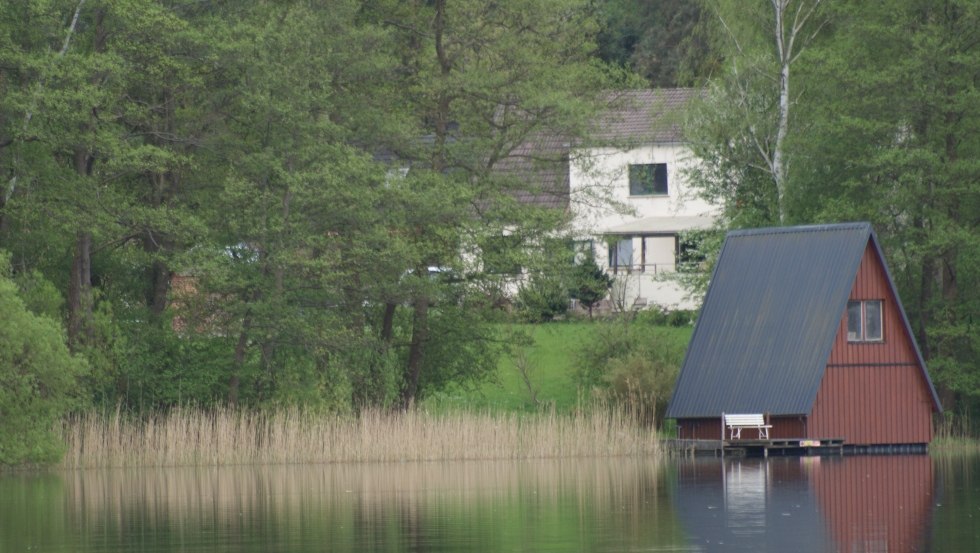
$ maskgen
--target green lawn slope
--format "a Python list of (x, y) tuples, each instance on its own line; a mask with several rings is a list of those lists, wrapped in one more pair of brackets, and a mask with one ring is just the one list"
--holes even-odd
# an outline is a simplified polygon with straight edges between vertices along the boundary
[[(432, 395), (423, 402), (424, 408), (435, 411), (462, 409), (488, 411), (531, 411), (553, 407), (560, 412), (573, 409), (582, 398), (588, 400), (592, 390), (581, 390), (576, 376), (578, 352), (593, 339), (600, 325), (621, 323), (607, 322), (562, 322), (558, 323), (508, 325), (501, 328), (503, 336), (516, 332), (528, 335), (531, 343), (526, 346), (514, 346), (511, 353), (502, 357), (493, 378), (470, 389), (455, 387)], [(678, 327), (658, 326), (651, 329), (672, 341), (683, 350), (691, 337), (691, 326)], [(532, 400), (532, 396), (518, 366), (524, 364), (531, 386), (536, 393), (537, 405)]]

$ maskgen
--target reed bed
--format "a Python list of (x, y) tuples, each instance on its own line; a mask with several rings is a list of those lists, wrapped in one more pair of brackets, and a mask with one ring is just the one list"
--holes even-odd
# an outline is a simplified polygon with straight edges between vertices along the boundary
[(933, 451), (945, 453), (974, 452), (980, 450), (980, 444), (970, 416), (966, 414), (956, 414), (949, 413), (938, 423), (934, 425), (934, 438), (930, 448)]
[(567, 415), (553, 412), (532, 415), (479, 413), (430, 414), (419, 410), (404, 412), (367, 411), (355, 417), (312, 413), (289, 408), (272, 411), (178, 409), (139, 419), (120, 413), (89, 413), (65, 420), (61, 429), (68, 450), (61, 465), (66, 469), (82, 468), (372, 462), (569, 458), (660, 454), (657, 434), (626, 409), (594, 408)]

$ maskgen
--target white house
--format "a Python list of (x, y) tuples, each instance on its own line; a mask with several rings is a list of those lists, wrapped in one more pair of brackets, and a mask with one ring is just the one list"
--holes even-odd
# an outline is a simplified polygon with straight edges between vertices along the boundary
[[(591, 249), (596, 261), (615, 277), (610, 302), (615, 306), (626, 308), (656, 306), (666, 309), (692, 309), (698, 306), (687, 297), (687, 293), (670, 275), (679, 269), (685, 270), (685, 232), (711, 228), (719, 209), (696, 197), (685, 182), (684, 168), (694, 162), (681, 134), (683, 110), (699, 91), (679, 88), (620, 91), (607, 95), (608, 107), (595, 123), (588, 140), (570, 141), (559, 133), (535, 132), (495, 165), (495, 171), (519, 182), (512, 191), (518, 202), (543, 208), (566, 210), (571, 216), (572, 233), (580, 245)], [(524, 269), (517, 267), (503, 271), (512, 275), (512, 292), (528, 277)], [(397, 165), (391, 174), (405, 176), (409, 164)]]
[(668, 277), (681, 266), (686, 245), (681, 238), (686, 231), (710, 228), (720, 209), (694, 196), (684, 180), (684, 168), (693, 161), (681, 135), (680, 124), (681, 111), (696, 93), (695, 89), (628, 90), (611, 96), (609, 112), (597, 123), (591, 144), (570, 147), (568, 173), (569, 201), (575, 235), (584, 243), (591, 245), (597, 262), (611, 273), (617, 282), (613, 291), (614, 301), (629, 307), (658, 306), (669, 309), (696, 307), (679, 285)]

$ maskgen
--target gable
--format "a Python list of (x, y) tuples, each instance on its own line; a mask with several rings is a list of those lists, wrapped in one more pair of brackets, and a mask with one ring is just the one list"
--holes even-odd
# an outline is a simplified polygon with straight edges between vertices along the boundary
[(716, 417), (723, 412), (757, 412), (775, 415), (807, 415), (817, 392), (841, 316), (871, 232), (868, 223), (751, 230), (730, 232), (723, 246), (666, 416), (671, 418)]
[[(848, 323), (846, 310), (842, 315), (827, 364), (828, 370), (834, 368), (868, 367), (895, 368), (891, 373), (886, 370), (880, 374), (892, 380), (901, 382), (901, 393), (890, 394), (905, 407), (912, 403), (919, 404), (921, 399), (930, 404), (930, 412), (941, 412), (941, 405), (916, 342), (900, 299), (876, 238), (873, 232), (864, 253), (847, 301), (859, 302), (880, 300), (882, 304), (882, 323), (883, 339), (879, 342), (856, 342), (848, 340)], [(915, 398), (904, 402), (898, 400), (899, 396)], [(899, 367), (910, 369), (897, 376)], [(927, 420), (921, 424), (928, 427), (932, 424)], [(931, 428), (924, 428), (921, 432), (928, 433)], [(894, 381), (886, 384), (895, 386)]]
[(841, 315), (831, 354), (827, 362), (829, 366), (843, 365), (897, 363), (918, 364), (912, 336), (906, 331), (897, 295), (891, 287), (883, 264), (873, 244), (870, 241), (866, 248), (852, 288), (848, 297), (848, 301), (882, 301), (882, 326), (883, 340), (879, 342), (854, 342), (848, 340), (848, 323), (846, 309)]

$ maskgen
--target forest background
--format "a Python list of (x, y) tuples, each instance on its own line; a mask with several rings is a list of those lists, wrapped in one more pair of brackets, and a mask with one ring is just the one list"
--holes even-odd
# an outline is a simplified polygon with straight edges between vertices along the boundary
[[(518, 299), (518, 314), (547, 319), (569, 295), (589, 296), (596, 279), (572, 264), (566, 212), (519, 201), (535, 186), (504, 168), (523, 142), (544, 135), (588, 144), (590, 125), (611, 89), (690, 86), (705, 90), (686, 116), (686, 133), (699, 163), (688, 177), (699, 192), (724, 207), (720, 228), (862, 220), (874, 223), (943, 404), (954, 413), (969, 413), (980, 404), (980, 304), (980, 132), (980, 5), (966, 0), (888, 0), (872, 3), (843, 0), (616, 0), (454, 1), (2, 0), (0, 4), (0, 431), (0, 463), (54, 458), (59, 448), (51, 423), (69, 412), (118, 407), (137, 414), (183, 405), (299, 406), (338, 412), (409, 406), (446, 387), (474, 385), (492, 376), (501, 355), (528, 340), (506, 305), (507, 267), (524, 266), (532, 277)], [(563, 161), (545, 156), (523, 161), (545, 166)], [(709, 260), (719, 241), (703, 242)], [(612, 383), (588, 372), (595, 387)], [(689, 283), (696, 294), (704, 278)]]

